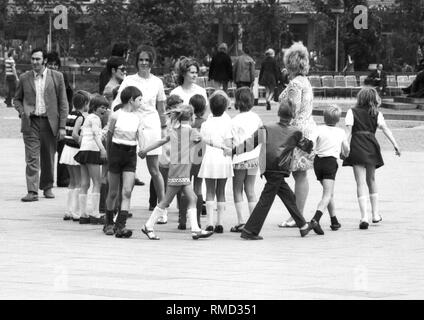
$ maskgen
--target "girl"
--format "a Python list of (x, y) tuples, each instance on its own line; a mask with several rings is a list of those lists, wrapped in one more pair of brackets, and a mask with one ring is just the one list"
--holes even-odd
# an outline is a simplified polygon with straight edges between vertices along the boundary
[[(237, 225), (230, 229), (231, 232), (240, 232), (245, 224), (243, 213), (243, 188), (245, 192), (248, 202), (249, 213), (251, 214), (256, 205), (256, 198), (254, 190), (256, 175), (258, 173), (260, 145), (255, 148), (250, 148), (251, 151), (238, 155), (233, 158), (234, 175), (233, 180), (233, 193), (238, 222)], [(238, 145), (248, 138), (263, 125), (262, 121), (257, 114), (251, 111), (254, 104), (254, 97), (249, 87), (242, 87), (236, 90), (235, 97), (235, 108), (241, 112), (232, 119), (232, 127), (233, 145)]]
[(68, 220), (79, 221), (80, 218), (78, 210), (79, 195), (81, 184), (81, 172), (79, 163), (75, 161), (74, 156), (78, 153), (79, 149), (80, 129), (87, 114), (89, 99), (89, 93), (87, 92), (79, 91), (74, 94), (72, 101), (73, 105), (73, 109), (67, 117), (66, 128), (65, 143), (59, 163), (65, 164), (69, 173), (70, 181), (68, 188), (67, 201), (67, 207), (63, 219)]
[(343, 161), (343, 166), (352, 166), (357, 184), (357, 195), (359, 206), (361, 212), (360, 229), (368, 229), (369, 224), (368, 219), (366, 189), (367, 185), (368, 188), (372, 211), (372, 222), (375, 224), (383, 220), (378, 210), (378, 197), (377, 186), (375, 180), (375, 169), (384, 165), (380, 150), (380, 146), (375, 136), (376, 129), (380, 128), (392, 144), (396, 155), (400, 156), (401, 152), (391, 131), (387, 126), (384, 120), (382, 113), (378, 111), (381, 100), (376, 90), (371, 87), (363, 87), (357, 95), (357, 102), (356, 106), (348, 111), (346, 115), (345, 122), (348, 133), (348, 140), (350, 140), (350, 155)]
[[(217, 233), (223, 233), (222, 219), (225, 209), (225, 187), (227, 179), (233, 177), (233, 172), (231, 156), (224, 155), (223, 151), (216, 147), (207, 144), (198, 177), (205, 179), (206, 185), (206, 209), (208, 217), (208, 224), (207, 231), (213, 231)], [(229, 104), (229, 99), (225, 92), (221, 90), (217, 90), (211, 95), (209, 103), (212, 114), (201, 126), (201, 136), (207, 142), (231, 147), (231, 143), (232, 136), (231, 132), (232, 126), (230, 117), (225, 115), (225, 111)], [(215, 194), (217, 198), (217, 224), (214, 229), (214, 206)]]
[(168, 142), (171, 144), (170, 161), (168, 176), (168, 180), (165, 198), (156, 206), (148, 220), (141, 230), (150, 240), (159, 240), (160, 238), (155, 235), (153, 228), (159, 217), (163, 215), (164, 210), (168, 207), (177, 193), (182, 190), (188, 202), (188, 208), (187, 212), (189, 217), (193, 239), (206, 238), (212, 235), (213, 232), (209, 231), (201, 230), (197, 222), (196, 196), (193, 191), (190, 180), (190, 171), (191, 167), (190, 156), (190, 149), (194, 143), (198, 143), (201, 139), (198, 133), (191, 126), (191, 122), (193, 114), (193, 108), (188, 105), (182, 105), (169, 111), (170, 119), (171, 117), (170, 129), (166, 137), (140, 151), (139, 156), (143, 159), (148, 152)]
[(335, 204), (333, 195), (335, 179), (338, 167), (337, 159), (341, 155), (344, 159), (349, 153), (349, 147), (344, 130), (336, 126), (340, 119), (341, 111), (339, 107), (333, 105), (328, 107), (324, 111), (324, 119), (325, 125), (319, 126), (317, 129), (318, 134), (315, 146), (316, 155), (314, 159), (314, 169), (317, 179), (321, 184), (323, 188), (322, 198), (318, 205), (316, 212), (312, 220), (317, 223), (315, 224), (319, 234), (323, 235), (324, 233), (319, 224), (320, 218), (327, 207), (330, 215), (331, 223), (330, 228), (335, 231), (341, 227), (335, 214)]
[[(104, 224), (104, 216), (101, 216), (99, 212), (100, 189), (101, 183), (101, 165), (106, 161), (107, 157), (106, 151), (101, 140), (102, 133), (101, 124), (101, 119), (109, 105), (108, 100), (104, 97), (97, 94), (90, 100), (88, 115), (83, 123), (80, 139), (80, 151), (75, 155), (74, 159), (80, 163), (81, 171), (81, 188), (79, 196), (80, 214), (80, 224)], [(88, 215), (87, 208), (87, 192), (90, 186), (90, 178), (93, 182), (93, 187), (91, 197), (93, 207), (93, 211)]]
[[(134, 186), (136, 165), (137, 161), (136, 147), (138, 141), (140, 148), (143, 147), (142, 134), (142, 120), (135, 113), (140, 107), (142, 99), (142, 94), (140, 90), (133, 86), (129, 86), (122, 91), (120, 97), (123, 105), (119, 110), (112, 114), (109, 124), (107, 144), (108, 148), (108, 178), (109, 188), (106, 203), (106, 210), (104, 230), (105, 235), (114, 235), (119, 238), (128, 238), (132, 235), (132, 231), (125, 228), (126, 221), (128, 217), (132, 190)], [(122, 176), (122, 198), (114, 228), (113, 223), (114, 211)]]

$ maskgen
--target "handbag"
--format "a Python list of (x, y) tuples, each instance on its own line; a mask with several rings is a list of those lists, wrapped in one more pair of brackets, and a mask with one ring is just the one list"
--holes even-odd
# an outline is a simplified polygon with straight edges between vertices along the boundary
[(312, 168), (314, 160), (315, 154), (314, 152), (307, 152), (296, 146), (293, 150), (292, 160), (291, 162), (290, 171), (294, 172), (295, 171), (305, 171)]

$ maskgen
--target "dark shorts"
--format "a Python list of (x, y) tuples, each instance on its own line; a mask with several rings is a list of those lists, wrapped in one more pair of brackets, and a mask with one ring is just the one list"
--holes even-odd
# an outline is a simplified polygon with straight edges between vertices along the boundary
[(335, 180), (336, 175), (338, 168), (338, 166), (337, 159), (333, 157), (323, 157), (321, 158), (317, 156), (315, 156), (314, 161), (314, 170), (318, 181), (325, 179)]
[(120, 144), (112, 143), (110, 149), (110, 153), (108, 159), (108, 171), (115, 174), (119, 174), (123, 172), (135, 172), (136, 168), (137, 161), (137, 157), (136, 146), (129, 146)]

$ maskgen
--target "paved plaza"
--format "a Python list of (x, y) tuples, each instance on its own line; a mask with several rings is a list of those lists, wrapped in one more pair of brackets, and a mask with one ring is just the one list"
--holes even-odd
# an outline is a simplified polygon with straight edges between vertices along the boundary
[[(298, 229), (281, 229), (276, 225), (289, 216), (280, 200), (276, 200), (262, 230), (263, 241), (244, 241), (239, 234), (228, 231), (236, 222), (236, 214), (232, 198), (232, 182), (227, 183), (227, 207), (223, 234), (214, 234), (211, 238), (195, 241), (191, 239), (190, 232), (177, 230), (177, 211), (173, 202), (170, 210), (168, 224), (155, 227), (161, 241), (150, 241), (139, 231), (148, 216), (148, 186), (138, 186), (134, 188), (132, 205), (134, 217), (128, 220), (128, 227), (135, 231), (131, 239), (119, 239), (103, 235), (101, 226), (83, 225), (62, 220), (66, 199), (67, 188), (54, 188), (56, 199), (46, 199), (41, 196), (39, 202), (23, 203), (19, 199), (26, 194), (24, 147), (19, 131), (19, 122), (15, 110), (6, 108), (0, 101), (0, 286), (0, 299), (152, 299), (156, 300), (229, 299), (424, 299), (424, 293), (424, 186), (424, 122), (393, 120), (388, 122), (403, 152), (400, 158), (396, 157), (389, 143), (380, 132), (377, 137), (382, 146), (385, 166), (377, 170), (382, 223), (370, 225), (369, 230), (359, 230), (359, 210), (356, 198), (356, 187), (351, 168), (340, 167), (336, 182), (335, 194), (338, 216), (342, 228), (334, 233), (329, 227), (329, 218), (327, 214), (321, 220), (325, 235), (319, 236), (313, 233), (301, 239)], [(310, 193), (305, 210), (306, 219), (310, 220), (321, 195), (321, 189), (312, 172), (309, 172)], [(276, 103), (270, 112), (263, 107), (254, 107), (265, 123), (276, 121)], [(256, 190), (258, 197), (264, 183), (258, 176)], [(142, 181), (149, 182), (147, 170), (144, 163)], [(202, 225), (206, 227), (206, 218), (202, 216)], [(293, 188), (293, 179), (289, 177), (289, 183)], [(229, 110), (232, 117), (237, 111)], [(321, 117), (316, 117), (317, 122), (322, 122)]]

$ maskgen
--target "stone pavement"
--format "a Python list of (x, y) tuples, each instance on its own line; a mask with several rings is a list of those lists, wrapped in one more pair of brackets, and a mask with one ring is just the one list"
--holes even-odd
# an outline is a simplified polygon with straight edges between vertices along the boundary
[[(147, 186), (135, 187), (132, 204), (134, 216), (127, 224), (135, 232), (131, 239), (119, 239), (104, 236), (100, 226), (82, 225), (62, 220), (67, 188), (55, 188), (56, 200), (45, 199), (32, 203), (24, 203), (19, 200), (25, 194), (24, 161), (24, 146), (18, 132), (16, 114), (0, 107), (0, 132), (4, 138), (0, 139), (0, 244), (0, 299), (152, 299), (156, 300), (227, 299), (424, 299), (424, 274), (421, 269), (424, 259), (424, 189), (422, 181), (424, 169), (423, 130), (421, 122), (412, 127), (393, 123), (395, 136), (405, 151), (399, 159), (379, 134), (386, 165), (377, 171), (381, 211), (384, 221), (378, 225), (372, 224), (368, 230), (359, 230), (359, 211), (356, 199), (356, 189), (352, 169), (340, 167), (338, 174), (335, 193), (338, 216), (343, 228), (336, 232), (330, 231), (328, 215), (321, 218), (325, 236), (319, 236), (312, 233), (302, 239), (297, 229), (280, 229), (276, 225), (288, 216), (280, 200), (275, 201), (261, 234), (265, 239), (261, 241), (247, 241), (240, 239), (239, 234), (229, 233), (229, 228), (236, 223), (236, 215), (232, 199), (232, 185), (229, 181), (227, 189), (227, 212), (224, 222), (225, 232), (204, 240), (191, 241), (190, 232), (177, 230), (177, 214), (174, 204), (170, 210), (168, 224), (155, 227), (161, 241), (150, 241), (141, 233), (140, 228), (149, 215)], [(307, 219), (311, 218), (321, 195), (320, 185), (309, 171), (310, 192), (305, 211)], [(259, 196), (264, 183), (259, 177), (255, 188)], [(144, 163), (142, 181), (150, 181)], [(274, 117), (261, 114), (265, 122), (274, 121)], [(293, 179), (289, 177), (289, 183), (293, 188)], [(206, 219), (202, 217), (202, 224), (206, 226)]]

